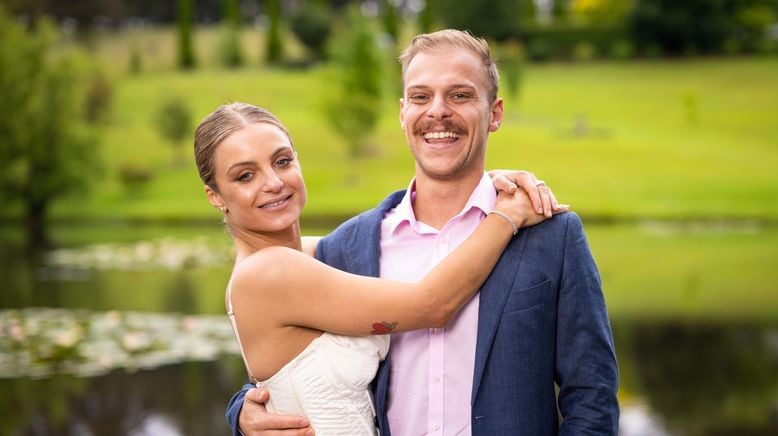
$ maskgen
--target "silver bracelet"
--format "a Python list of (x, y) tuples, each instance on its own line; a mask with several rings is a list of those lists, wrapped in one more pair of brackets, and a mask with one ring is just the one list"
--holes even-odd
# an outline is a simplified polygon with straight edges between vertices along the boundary
[(505, 219), (513, 228), (513, 236), (514, 236), (518, 233), (519, 229), (514, 220), (509, 216), (503, 212), (502, 212), (498, 210), (493, 210), (488, 213), (489, 214), (495, 214)]

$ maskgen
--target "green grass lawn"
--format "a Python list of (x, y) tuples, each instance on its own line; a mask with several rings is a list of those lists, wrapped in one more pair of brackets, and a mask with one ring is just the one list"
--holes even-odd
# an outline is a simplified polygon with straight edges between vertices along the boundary
[[(488, 167), (530, 169), (548, 182), (559, 198), (586, 217), (717, 218), (755, 218), (773, 221), (778, 217), (778, 69), (778, 57), (618, 62), (532, 64), (525, 68), (519, 97), (506, 96), (506, 120), (500, 130), (490, 136)], [(191, 156), (191, 143), (184, 144), (185, 163), (175, 165), (173, 148), (155, 131), (154, 116), (166, 96), (177, 95), (186, 100), (198, 121), (221, 103), (244, 100), (271, 109), (288, 127), (299, 151), (310, 195), (305, 217), (344, 216), (371, 207), (390, 191), (405, 187), (413, 172), (413, 164), (398, 123), (398, 93), (396, 84), (387, 83), (379, 127), (371, 140), (375, 155), (355, 161), (348, 158), (344, 143), (325, 122), (324, 109), (322, 95), (329, 85), (324, 67), (305, 70), (263, 68), (259, 62), (262, 50), (260, 31), (246, 30), (243, 37), (248, 65), (238, 70), (219, 69), (214, 59), (218, 29), (198, 30), (196, 41), (201, 67), (188, 73), (173, 69), (174, 34), (168, 29), (148, 29), (142, 32), (103, 36), (95, 48), (115, 83), (111, 123), (103, 129), (101, 152), (107, 170), (95, 178), (92, 195), (66, 198), (53, 205), (54, 219), (123, 219), (176, 220), (216, 218), (216, 212), (207, 204)], [(117, 169), (128, 162), (151, 169), (154, 179), (140, 192), (130, 193), (120, 183)], [(144, 73), (128, 75), (129, 47), (134, 44), (143, 50)], [(298, 57), (301, 48), (293, 44), (288, 52)]]

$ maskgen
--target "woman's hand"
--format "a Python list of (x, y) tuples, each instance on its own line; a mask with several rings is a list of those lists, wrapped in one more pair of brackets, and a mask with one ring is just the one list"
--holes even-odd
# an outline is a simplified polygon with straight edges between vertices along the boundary
[[(538, 213), (530, 201), (529, 196), (524, 190), (514, 189), (514, 193), (510, 194), (505, 191), (499, 191), (494, 210), (504, 213), (513, 220), (517, 228), (522, 228), (532, 226), (544, 221), (548, 217), (543, 213)], [(552, 211), (552, 215), (555, 214), (565, 212), (570, 209), (564, 205), (557, 205), (556, 210)]]
[(498, 192), (506, 192), (512, 194), (520, 188), (528, 195), (532, 205), (537, 213), (549, 218), (554, 214), (564, 212), (570, 209), (569, 205), (559, 204), (550, 188), (541, 180), (537, 179), (533, 173), (526, 171), (503, 170), (500, 169), (487, 172)]

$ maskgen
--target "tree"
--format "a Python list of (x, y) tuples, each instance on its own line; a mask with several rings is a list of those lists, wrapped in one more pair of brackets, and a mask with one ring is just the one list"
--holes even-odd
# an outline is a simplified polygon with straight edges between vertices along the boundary
[(280, 63), (283, 57), (283, 45), (281, 35), (281, 8), (279, 0), (267, 0), (267, 12), (269, 20), (269, 28), (266, 37), (266, 61), (271, 64), (275, 64)]
[(332, 15), (326, 3), (321, 1), (317, 1), (299, 9), (293, 16), (291, 20), (291, 24), (292, 30), (300, 41), (307, 47), (314, 60), (326, 59), (326, 45), (332, 30)]
[(355, 158), (366, 154), (367, 139), (375, 129), (380, 111), (382, 74), (382, 60), (375, 36), (357, 8), (349, 8), (346, 28), (333, 45), (335, 49), (333, 55), (336, 70), (334, 91), (327, 102), (326, 115), (335, 130), (347, 141), (350, 158)]
[(637, 0), (630, 18), (630, 25), (634, 41), (639, 49), (645, 52), (655, 51), (666, 54), (675, 55), (702, 53), (717, 53), (723, 51), (737, 52), (740, 48), (745, 51), (756, 51), (764, 43), (766, 34), (765, 29), (778, 15), (778, 3), (774, 0), (688, 0), (681, 2), (670, 0)]
[(506, 86), (508, 96), (515, 100), (520, 96), (520, 90), (522, 78), (524, 57), (523, 47), (517, 40), (509, 40), (496, 47), (497, 60), (501, 71), (501, 75)]
[(86, 190), (88, 183), (98, 173), (99, 165), (96, 130), (87, 124), (84, 105), (86, 84), (90, 75), (84, 59), (70, 52), (55, 56), (52, 49), (55, 34), (52, 27), (45, 22), (36, 23), (35, 30), (27, 30), (12, 20), (0, 7), (0, 126), (3, 138), (0, 142), (0, 196), (5, 207), (19, 205), (23, 212), (28, 244), (33, 247), (49, 245), (46, 229), (46, 220), (51, 202), (68, 194)]
[(192, 37), (192, 31), (194, 16), (193, 8), (191, 0), (178, 0), (178, 11), (177, 15), (178, 27), (178, 64), (180, 69), (192, 69), (196, 64), (196, 59), (193, 48)]
[(223, 13), (221, 41), (219, 52), (220, 57), (223, 65), (233, 68), (243, 65), (244, 61), (240, 40), (242, 21), (238, 0), (223, 0)]
[(420, 33), (428, 33), (432, 32), (433, 28), (433, 24), (435, 11), (435, 0), (426, 0), (423, 9), (419, 12), (418, 19), (418, 25)]
[(518, 36), (521, 10), (518, 0), (452, 0), (444, 2), (435, 2), (437, 15), (447, 27), (470, 31), (473, 35), (501, 41)]
[(192, 115), (191, 111), (184, 101), (177, 97), (172, 97), (163, 103), (155, 117), (158, 129), (161, 135), (169, 141), (174, 150), (174, 164), (178, 165), (183, 163), (183, 158), (181, 146), (184, 144), (184, 140), (189, 137), (192, 131)]
[(394, 5), (394, 0), (381, 0), (382, 14), (382, 19), (385, 32), (391, 39), (392, 45), (395, 45), (398, 41), (400, 29), (400, 25), (397, 11)]

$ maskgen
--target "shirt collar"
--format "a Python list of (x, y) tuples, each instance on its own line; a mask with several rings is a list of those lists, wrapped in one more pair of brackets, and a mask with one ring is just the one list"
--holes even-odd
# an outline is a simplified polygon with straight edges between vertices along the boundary
[[(400, 202), (384, 220), (384, 225), (388, 225), (388, 232), (391, 236), (402, 224), (409, 224), (417, 233), (422, 233), (423, 223), (417, 221), (413, 208), (413, 201), (416, 195), (415, 186), (416, 179), (413, 178), (404, 196)], [(496, 202), (497, 195), (491, 179), (485, 172), (481, 179), (469, 198), (463, 209), (452, 220), (464, 215), (474, 208), (480, 210), (484, 215), (493, 209)]]

